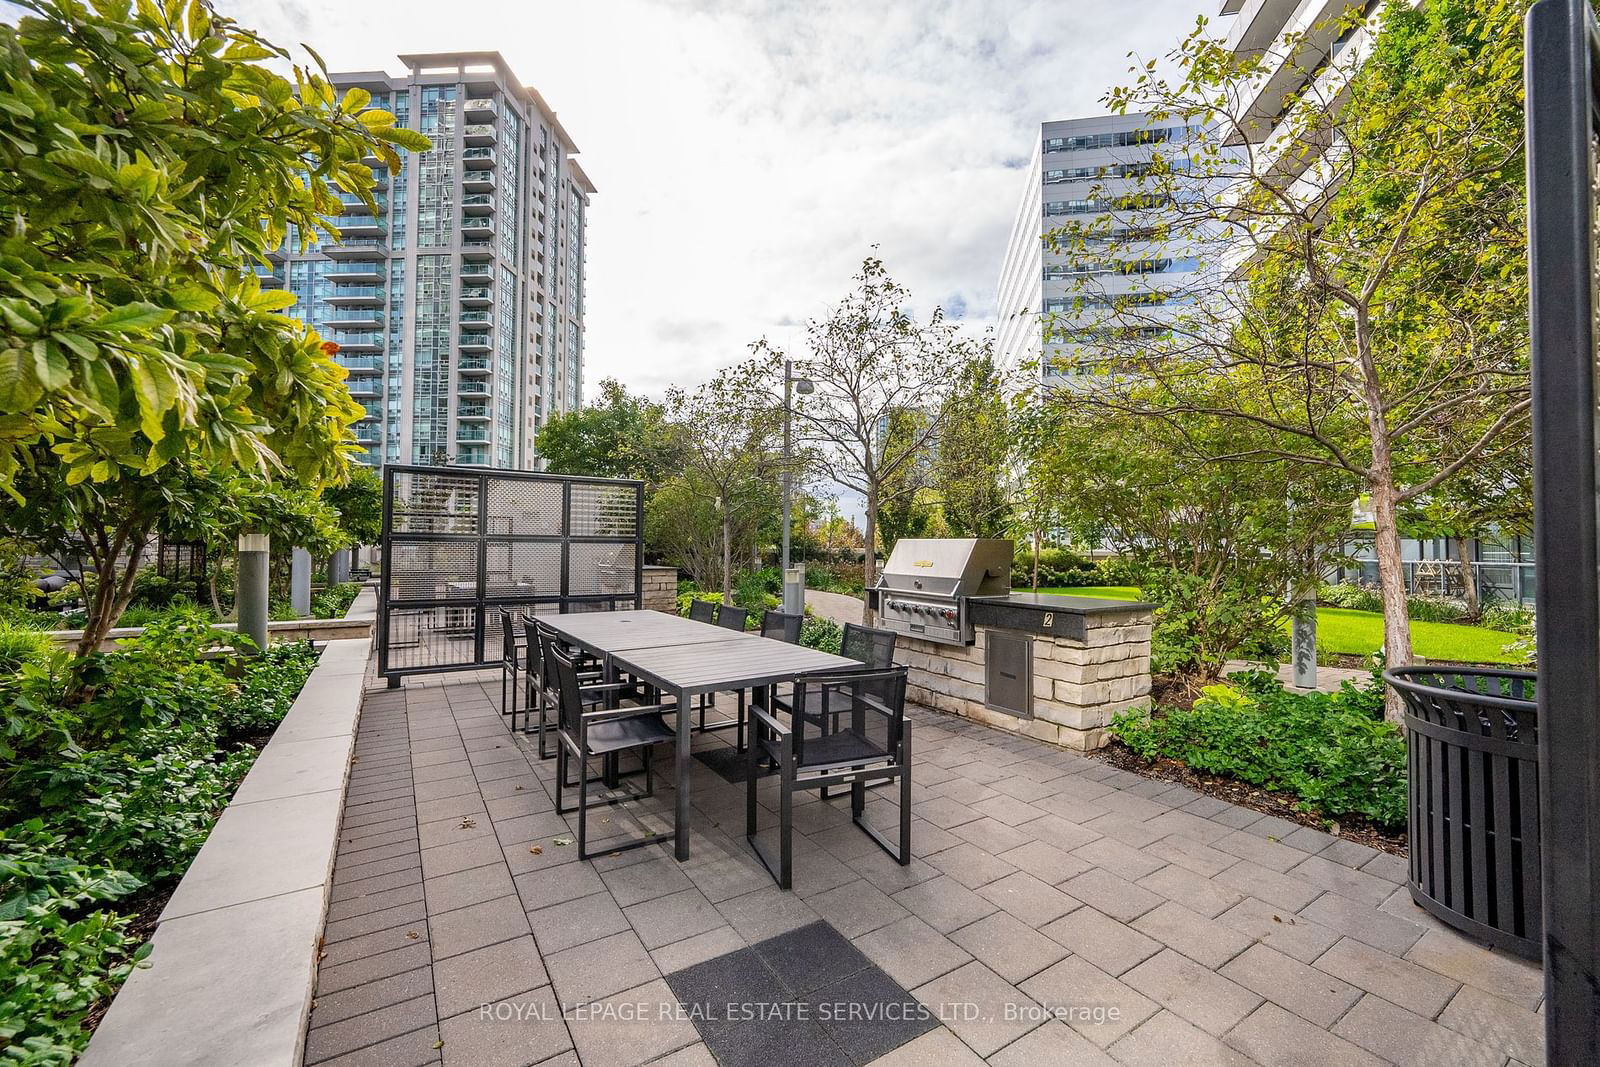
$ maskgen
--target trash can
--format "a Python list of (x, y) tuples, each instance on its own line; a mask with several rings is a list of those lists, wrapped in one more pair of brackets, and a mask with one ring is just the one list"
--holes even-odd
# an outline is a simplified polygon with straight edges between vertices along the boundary
[(1407, 709), (1409, 816), (1409, 887), (1413, 900), (1446, 923), (1493, 946), (1533, 959), (1540, 958), (1542, 922), (1536, 688), (1536, 674), (1502, 669), (1408, 666), (1385, 671), (1384, 678), (1402, 697)]

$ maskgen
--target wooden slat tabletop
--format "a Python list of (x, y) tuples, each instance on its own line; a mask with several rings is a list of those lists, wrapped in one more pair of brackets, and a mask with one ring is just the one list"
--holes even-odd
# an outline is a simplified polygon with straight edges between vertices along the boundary
[(801, 646), (761, 637), (733, 636), (727, 641), (614, 650), (611, 662), (627, 672), (646, 679), (664, 689), (693, 693), (750, 689), (790, 680), (797, 674), (819, 670), (861, 668), (859, 661)]

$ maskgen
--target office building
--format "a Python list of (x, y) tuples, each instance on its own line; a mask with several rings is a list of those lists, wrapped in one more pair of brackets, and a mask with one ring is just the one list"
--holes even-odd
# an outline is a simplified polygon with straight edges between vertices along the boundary
[[(1042, 380), (1056, 385), (1066, 376), (1057, 360), (1077, 348), (1093, 345), (1109, 327), (1104, 323), (1114, 302), (1138, 301), (1141, 321), (1159, 321), (1163, 306), (1178, 306), (1201, 264), (1177, 242), (1139, 241), (1139, 235), (1157, 221), (1151, 210), (1125, 211), (1127, 198), (1140, 193), (1139, 178), (1158, 154), (1174, 155), (1171, 142), (1184, 140), (1190, 133), (1180, 118), (1152, 124), (1146, 115), (1100, 116), (1042, 123), (1033, 148), (1022, 199), (1010, 236), (998, 286), (998, 353), (1006, 366), (1038, 363)], [(1069, 251), (1051, 249), (1045, 235), (1070, 223), (1083, 223), (1102, 215), (1125, 216), (1130, 223), (1123, 227), (1115, 217), (1106, 228), (1099, 254), (1093, 246)]]
[(391, 174), (371, 156), (377, 182), (375, 214), (348, 193), (337, 223), (342, 240), (301, 251), (294, 233), (263, 278), (265, 284), (286, 285), (299, 299), (292, 311), (339, 345), (351, 395), (368, 410), (355, 431), (369, 461), (537, 469), (536, 434), (547, 419), (581, 405), (585, 276), (585, 228), (593, 187), (578, 164), (574, 141), (538, 92), (521, 84), (497, 52), (401, 55), (409, 73), (357, 72), (330, 75), (339, 92), (358, 86), (372, 93), (372, 105), (394, 112), (399, 125), (425, 133), (434, 144), (427, 153), (401, 153), (401, 168)]

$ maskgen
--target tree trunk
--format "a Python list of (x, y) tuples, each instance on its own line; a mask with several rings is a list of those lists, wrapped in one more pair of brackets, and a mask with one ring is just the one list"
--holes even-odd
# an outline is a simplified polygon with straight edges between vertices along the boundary
[(731, 603), (732, 581), (732, 528), (731, 515), (725, 511), (722, 517), (722, 541), (721, 550), (722, 574), (722, 594), (724, 603)]
[[(865, 546), (863, 567), (864, 591), (872, 589), (876, 583), (876, 566), (875, 547), (877, 531), (876, 514), (878, 502), (878, 495), (875, 490), (867, 493), (864, 520), (864, 542)], [(869, 626), (874, 622), (873, 613), (864, 594), (862, 610), (862, 623)]]
[[(1405, 580), (1398, 526), (1398, 493), (1391, 481), (1384, 483), (1374, 479), (1371, 489), (1375, 523), (1375, 542), (1380, 592), (1384, 612), (1384, 652), (1386, 666), (1395, 667), (1408, 664), (1413, 659)], [(1403, 722), (1403, 705), (1398, 694), (1391, 688), (1385, 693), (1385, 716), (1398, 726)]]
[(1479, 592), (1471, 557), (1470, 539), (1465, 537), (1455, 537), (1454, 541), (1457, 558), (1461, 570), (1463, 595), (1468, 615), (1473, 620), (1478, 619), (1481, 609)]
[[(76, 650), (78, 657), (86, 656), (98, 650), (109, 631), (127, 608), (133, 594), (134, 583), (148, 538), (148, 530), (121, 532), (111, 543), (111, 550), (102, 558), (95, 558), (97, 577), (95, 595), (88, 608), (85, 626)], [(128, 563), (122, 571), (117, 571), (117, 559), (125, 550), (128, 556)]]
[(1034, 593), (1038, 593), (1039, 583), (1039, 567), (1041, 547), (1042, 531), (1036, 528), (1033, 532), (1032, 541), (1032, 561), (1031, 588)]

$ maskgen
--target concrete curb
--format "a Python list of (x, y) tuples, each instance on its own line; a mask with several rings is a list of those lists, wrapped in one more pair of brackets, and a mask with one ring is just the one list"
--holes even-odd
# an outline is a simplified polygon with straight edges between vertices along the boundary
[[(81, 1065), (298, 1065), (301, 1061), (303, 1036), (317, 973), (318, 955), (371, 639), (330, 641), (295, 702), (228, 805), (160, 917), (147, 965), (135, 970), (119, 992), (80, 1061)], [(373, 591), (364, 589), (352, 612)]]

